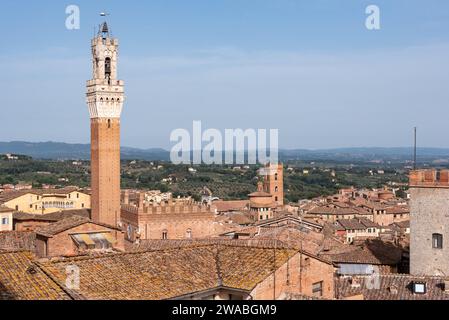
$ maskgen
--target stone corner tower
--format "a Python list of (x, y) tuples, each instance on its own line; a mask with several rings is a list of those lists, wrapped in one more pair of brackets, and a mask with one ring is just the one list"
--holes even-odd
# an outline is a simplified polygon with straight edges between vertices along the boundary
[(116, 226), (120, 218), (120, 118), (124, 100), (124, 82), (117, 79), (118, 40), (111, 37), (107, 23), (105, 21), (100, 27), (98, 34), (91, 40), (93, 75), (92, 80), (87, 80), (87, 101), (91, 124), (91, 185), (92, 193), (91, 197), (92, 221)]
[(415, 275), (438, 276), (449, 276), (449, 247), (448, 243), (449, 235), (449, 170), (443, 170), (427, 169), (425, 170), (417, 170), (410, 173), (409, 187), (411, 199), (410, 200), (410, 274)]

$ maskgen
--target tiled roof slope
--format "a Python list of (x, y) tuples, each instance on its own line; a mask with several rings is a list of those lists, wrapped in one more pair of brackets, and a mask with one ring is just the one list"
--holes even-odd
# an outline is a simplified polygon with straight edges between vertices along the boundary
[[(348, 298), (359, 295), (363, 295), (364, 300), (449, 300), (449, 293), (445, 291), (445, 281), (447, 278), (423, 276), (418, 276), (395, 274), (389, 275), (379, 275), (376, 283), (376, 278), (363, 276), (355, 277), (345, 277), (336, 280), (336, 286), (337, 296), (339, 299)], [(425, 282), (427, 286), (427, 292), (424, 294), (415, 294), (412, 290), (413, 282)]]
[(66, 230), (76, 227), (85, 223), (90, 222), (90, 219), (85, 217), (76, 216), (72, 216), (72, 217), (67, 218), (37, 229), (36, 233), (42, 235), (50, 237), (55, 235)]
[(72, 216), (39, 228), (35, 231), (38, 235), (42, 235), (47, 237), (51, 237), (55, 235), (75, 227), (82, 225), (86, 223), (92, 223), (113, 229), (120, 230), (119, 228), (98, 222), (91, 221), (88, 217), (74, 215)]
[(73, 216), (90, 217), (90, 209), (80, 209), (78, 210), (69, 210), (51, 213), (45, 214), (30, 214), (22, 212), (15, 212), (13, 216), (14, 220), (21, 221), (33, 220), (38, 221), (45, 221), (54, 222), (69, 218)]
[(43, 273), (32, 261), (32, 254), (28, 252), (23, 251), (19, 252), (0, 252), (0, 300), (65, 300), (70, 298), (60, 287)]
[(220, 287), (228, 287), (250, 291), (260, 282), (270, 275), (274, 269), (279, 267), (296, 252), (291, 250), (253, 247), (222, 245), (213, 245), (202, 245), (173, 249), (121, 253), (97, 257), (72, 258), (43, 262), (39, 265), (57, 280), (64, 281), (66, 274), (65, 270), (68, 265), (77, 265), (80, 269), (80, 289), (76, 292), (87, 299), (96, 299), (153, 300), (168, 299)]
[(397, 265), (401, 261), (403, 249), (397, 246), (375, 239), (377, 240), (366, 240), (362, 246), (347, 246), (352, 249), (342, 252), (335, 252), (323, 253), (321, 256), (326, 258), (336, 263), (364, 264), (385, 265)]

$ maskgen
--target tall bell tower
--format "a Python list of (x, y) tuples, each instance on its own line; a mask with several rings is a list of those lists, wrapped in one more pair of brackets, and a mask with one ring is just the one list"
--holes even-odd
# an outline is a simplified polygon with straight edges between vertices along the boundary
[(111, 37), (108, 26), (105, 21), (101, 26), (98, 33), (91, 42), (92, 54), (93, 76), (92, 80), (87, 81), (87, 102), (90, 115), (91, 127), (91, 185), (92, 193), (91, 197), (92, 221), (116, 226), (120, 218), (120, 118), (124, 100), (124, 82), (117, 79), (118, 40)]

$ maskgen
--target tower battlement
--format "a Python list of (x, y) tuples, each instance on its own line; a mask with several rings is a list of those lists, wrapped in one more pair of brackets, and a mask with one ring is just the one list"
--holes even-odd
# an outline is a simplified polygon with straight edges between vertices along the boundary
[(409, 187), (419, 187), (440, 188), (449, 188), (449, 170), (445, 169), (446, 170), (428, 169), (419, 170), (411, 171), (409, 175)]

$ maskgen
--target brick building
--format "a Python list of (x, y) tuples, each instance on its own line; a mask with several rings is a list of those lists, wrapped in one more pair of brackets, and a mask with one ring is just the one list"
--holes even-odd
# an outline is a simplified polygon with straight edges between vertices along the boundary
[(115, 250), (124, 251), (124, 236), (122, 231), (115, 227), (92, 221), (88, 218), (77, 216), (70, 217), (40, 228), (36, 232), (36, 254), (40, 257), (49, 257), (72, 256), (89, 253), (96, 253), (111, 252)]
[[(245, 241), (193, 240), (174, 241), (150, 240), (141, 243), (134, 251), (98, 257), (94, 256), (81, 258), (55, 259), (40, 262), (36, 265), (61, 283), (65, 283), (66, 267), (76, 263), (80, 271), (80, 287), (72, 292), (86, 299), (132, 299), (154, 300), (169, 299), (184, 299), (245, 300), (276, 299), (286, 293), (312, 295), (327, 298), (334, 298), (334, 289), (332, 272), (333, 268), (329, 263), (312, 256), (288, 248), (272, 241), (259, 241), (249, 243)], [(102, 272), (104, 264), (108, 266), (108, 273)], [(299, 262), (306, 263), (306, 267), (299, 268)]]
[(215, 221), (215, 216), (210, 205), (195, 202), (191, 199), (172, 199), (158, 203), (150, 202), (145, 201), (145, 192), (140, 193), (138, 203), (123, 203), (121, 213), (121, 226), (126, 232), (126, 240), (133, 242), (148, 239), (180, 239), (206, 237), (220, 232), (219, 225)]
[(277, 207), (282, 207), (284, 204), (284, 197), (283, 174), (283, 164), (272, 164), (268, 163), (262, 170), (263, 178), (263, 191), (267, 193), (271, 194), (274, 202)]
[(274, 216), (274, 210), (277, 205), (274, 200), (273, 195), (263, 190), (263, 184), (260, 182), (258, 185), (258, 191), (253, 193), (249, 194), (249, 215), (253, 221), (260, 221), (272, 219)]

